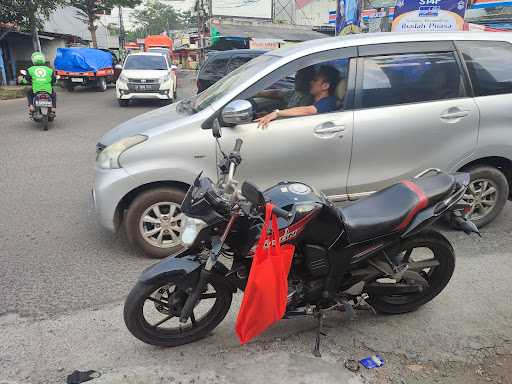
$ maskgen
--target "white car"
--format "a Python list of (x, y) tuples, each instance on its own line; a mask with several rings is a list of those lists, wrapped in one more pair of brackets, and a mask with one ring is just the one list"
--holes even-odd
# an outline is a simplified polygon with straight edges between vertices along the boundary
[(122, 71), (116, 83), (116, 95), (120, 106), (127, 106), (132, 99), (152, 99), (163, 100), (169, 103), (173, 103), (176, 97), (176, 67), (169, 63), (167, 57), (159, 53), (143, 52), (128, 55), (122, 68)]

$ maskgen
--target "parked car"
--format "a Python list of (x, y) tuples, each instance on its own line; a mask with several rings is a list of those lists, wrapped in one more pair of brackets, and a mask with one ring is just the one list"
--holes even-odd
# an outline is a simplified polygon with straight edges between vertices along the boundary
[[(136, 117), (105, 134), (99, 141), (94, 190), (95, 202), (100, 222), (109, 230), (117, 230), (123, 224), (131, 242), (148, 255), (159, 257), (171, 254), (181, 247), (179, 236), (181, 231), (180, 204), (189, 186), (200, 171), (215, 179), (216, 142), (212, 141), (210, 130), (217, 123), (229, 128), (223, 130), (222, 144), (229, 149), (238, 136), (245, 140), (244, 161), (239, 170), (240, 178), (250, 180), (263, 189), (282, 179), (302, 181), (317, 186), (334, 202), (347, 202), (367, 196), (397, 181), (417, 174), (427, 168), (438, 168), (450, 172), (465, 170), (471, 174), (471, 184), (464, 199), (467, 205), (465, 212), (480, 228), (492, 221), (511, 197), (512, 167), (512, 108), (512, 36), (507, 33), (401, 33), (397, 34), (359, 35), (310, 41), (262, 55), (230, 73), (206, 91), (189, 100)], [(262, 132), (252, 118), (261, 111), (258, 95), (281, 79), (305, 67), (320, 63), (347, 65), (345, 78), (335, 87), (340, 109), (331, 113), (275, 120)]]
[(171, 66), (166, 56), (159, 53), (153, 53), (145, 52), (141, 53), (130, 54), (126, 58), (121, 73), (116, 83), (116, 94), (120, 106), (127, 106), (130, 100), (137, 99), (152, 99), (163, 100), (169, 103), (173, 103), (176, 98), (176, 75), (173, 66)]
[(207, 58), (199, 70), (197, 77), (197, 89), (198, 93), (203, 91), (218, 81), (227, 74), (251, 60), (269, 51), (266, 50), (247, 49), (236, 49), (238, 50), (220, 51), (213, 51), (209, 53)]

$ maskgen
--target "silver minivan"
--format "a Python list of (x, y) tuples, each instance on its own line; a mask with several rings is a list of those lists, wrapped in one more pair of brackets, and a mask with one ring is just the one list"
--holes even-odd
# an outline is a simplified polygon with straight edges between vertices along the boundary
[[(238, 136), (244, 140), (244, 161), (239, 170), (240, 179), (249, 179), (262, 189), (284, 179), (304, 181), (321, 189), (335, 202), (347, 202), (365, 197), (399, 180), (416, 174), (427, 168), (438, 168), (451, 172), (463, 169), (471, 173), (472, 182), (465, 197), (467, 214), (480, 227), (493, 220), (511, 197), (509, 186), (512, 181), (512, 38), (510, 33), (399, 33), (365, 34), (316, 40), (269, 52), (245, 64), (196, 97), (141, 115), (120, 125), (103, 136), (97, 145), (96, 173), (93, 194), (100, 221), (104, 227), (116, 231), (124, 224), (128, 239), (144, 253), (156, 257), (166, 256), (180, 250), (181, 214), (179, 205), (190, 184), (201, 170), (215, 179), (217, 146), (211, 135), (211, 127), (217, 123), (224, 126), (222, 144), (229, 149)], [(328, 64), (338, 71), (341, 79), (334, 92), (339, 109), (328, 113), (274, 120), (265, 131), (258, 128), (254, 118), (287, 105), (286, 97), (267, 97), (280, 80), (294, 81), (296, 72), (304, 68)]]

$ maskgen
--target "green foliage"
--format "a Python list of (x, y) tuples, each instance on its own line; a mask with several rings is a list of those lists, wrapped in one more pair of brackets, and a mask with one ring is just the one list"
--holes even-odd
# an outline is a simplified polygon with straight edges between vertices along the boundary
[(148, 35), (156, 35), (166, 31), (181, 29), (190, 25), (195, 21), (191, 11), (184, 12), (182, 13), (174, 9), (173, 7), (158, 0), (149, 0), (144, 3), (144, 7), (136, 10), (131, 16), (133, 21), (137, 26), (134, 31), (127, 32), (127, 37), (131, 42), (137, 38), (142, 38)]
[(42, 22), (48, 19), (52, 12), (64, 3), (64, 0), (34, 0), (30, 1), (24, 0), (0, 0), (0, 23), (11, 24), (21, 27), (24, 30), (30, 30), (30, 24), (33, 19), (37, 27), (41, 27)]
[(141, 3), (141, 0), (68, 0), (67, 3), (77, 9), (77, 18), (85, 22), (90, 23), (91, 21), (95, 21), (99, 18), (101, 14), (109, 14), (114, 7), (120, 6), (129, 8), (133, 8)]

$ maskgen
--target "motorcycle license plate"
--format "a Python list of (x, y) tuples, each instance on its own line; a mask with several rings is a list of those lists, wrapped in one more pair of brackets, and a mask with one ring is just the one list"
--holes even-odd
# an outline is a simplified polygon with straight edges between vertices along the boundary
[(38, 107), (50, 107), (52, 106), (52, 102), (48, 100), (38, 100), (35, 102), (35, 106)]
[(82, 78), (72, 78), (71, 80), (72, 82), (83, 83), (84, 81), (84, 79)]

